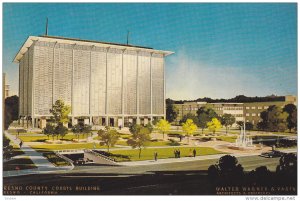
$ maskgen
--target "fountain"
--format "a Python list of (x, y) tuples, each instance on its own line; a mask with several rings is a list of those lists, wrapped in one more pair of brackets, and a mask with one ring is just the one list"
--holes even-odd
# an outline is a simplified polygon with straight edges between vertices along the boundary
[(252, 150), (257, 149), (257, 147), (253, 145), (253, 142), (251, 137), (247, 137), (246, 134), (245, 122), (244, 121), (244, 125), (245, 126), (241, 127), (240, 135), (237, 138), (235, 142), (235, 143), (230, 144), (226, 145), (224, 145), (228, 148), (238, 150)]
[(244, 125), (245, 126), (241, 127), (241, 131), (239, 136), (237, 138), (235, 143), (235, 147), (247, 148), (248, 147), (253, 147), (253, 145), (252, 138), (246, 136), (245, 122), (244, 121)]

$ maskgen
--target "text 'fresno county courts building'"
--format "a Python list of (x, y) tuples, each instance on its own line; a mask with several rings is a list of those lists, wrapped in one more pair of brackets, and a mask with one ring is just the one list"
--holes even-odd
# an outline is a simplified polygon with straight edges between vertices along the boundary
[(63, 100), (66, 104), (71, 106), (70, 124), (75, 124), (80, 120), (95, 125), (126, 126), (128, 122), (145, 124), (155, 118), (160, 118), (165, 117), (165, 65), (164, 58), (174, 52), (157, 50), (145, 47), (102, 42), (68, 38), (44, 35), (45, 36), (29, 36), (15, 57), (14, 62), (19, 63), (19, 114), (21, 119), (29, 121), (32, 126), (43, 128), (51, 115), (49, 111), (56, 100)]

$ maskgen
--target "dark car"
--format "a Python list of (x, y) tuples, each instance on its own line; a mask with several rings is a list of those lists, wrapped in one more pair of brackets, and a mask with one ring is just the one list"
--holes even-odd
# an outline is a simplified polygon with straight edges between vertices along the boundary
[(273, 150), (273, 151), (261, 153), (259, 156), (269, 158), (273, 158), (280, 157), (284, 155), (284, 153), (279, 151)]

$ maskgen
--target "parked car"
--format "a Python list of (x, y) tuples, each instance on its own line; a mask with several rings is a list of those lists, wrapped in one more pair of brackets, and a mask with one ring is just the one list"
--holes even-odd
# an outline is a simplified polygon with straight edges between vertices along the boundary
[(274, 150), (269, 152), (264, 152), (259, 155), (259, 156), (269, 158), (274, 158), (283, 156), (285, 153), (278, 151)]
[(80, 158), (74, 162), (76, 163), (74, 164), (83, 165), (85, 164), (85, 160), (83, 158)]

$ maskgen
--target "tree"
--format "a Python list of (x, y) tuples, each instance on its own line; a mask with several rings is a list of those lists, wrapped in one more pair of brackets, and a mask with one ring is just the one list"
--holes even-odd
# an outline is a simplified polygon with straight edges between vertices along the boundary
[(214, 118), (218, 118), (217, 119), (219, 118), (218, 114), (214, 111), (215, 110), (207, 106), (202, 106), (204, 107), (200, 107), (197, 111), (197, 115), (199, 116), (199, 115), (204, 113), (205, 114), (207, 115), (208, 121), (210, 121)]
[(206, 127), (207, 129), (207, 122), (209, 122), (209, 116), (205, 113), (200, 113), (198, 116), (198, 122), (197, 127), (198, 125), (201, 129), (202, 131), (202, 135), (204, 130)]
[(156, 125), (157, 129), (161, 131), (163, 134), (163, 140), (164, 138), (164, 134), (168, 131), (169, 131), (171, 126), (169, 122), (167, 120), (161, 119)]
[(72, 129), (71, 129), (74, 134), (78, 137), (78, 142), (79, 140), (80, 135), (88, 134), (90, 133), (92, 129), (91, 125), (85, 124), (84, 124), (80, 122), (80, 123), (77, 124), (72, 127)]
[(146, 127), (144, 127), (140, 125), (135, 124), (135, 125), (131, 126), (133, 127), (130, 131), (132, 134), (132, 138), (127, 141), (127, 144), (131, 146), (133, 147), (131, 148), (138, 148), (139, 150), (139, 159), (141, 155), (141, 152), (142, 148), (146, 146), (150, 140), (150, 130)]
[(208, 170), (209, 177), (215, 179), (219, 182), (223, 183), (224, 184), (235, 184), (241, 182), (244, 175), (243, 168), (239, 163), (238, 165), (238, 161), (235, 156), (227, 155), (225, 155), (220, 158), (218, 163), (214, 165), (211, 165)]
[(249, 130), (253, 130), (254, 125), (250, 122), (246, 122), (245, 125), (246, 128), (244, 129)]
[(68, 132), (68, 128), (62, 125), (64, 124), (60, 123), (55, 127), (55, 132), (57, 135), (57, 140), (59, 135), (60, 137), (61, 135), (62, 140), (64, 137)]
[(236, 124), (237, 124), (239, 129), (241, 129), (243, 126), (244, 125), (244, 121), (237, 121)]
[(7, 137), (3, 135), (3, 158), (7, 160), (8, 160), (12, 157), (13, 151), (13, 147), (14, 146), (10, 145), (10, 141)]
[(287, 122), (287, 126), (290, 131), (290, 133), (292, 129), (296, 129), (297, 127), (297, 107), (293, 104), (287, 104), (283, 109), (283, 111), (288, 113)]
[(178, 111), (176, 109), (174, 105), (174, 101), (168, 98), (166, 101), (166, 117), (167, 121), (172, 122), (177, 118)]
[(217, 118), (213, 118), (210, 122), (207, 123), (207, 126), (209, 130), (213, 132), (214, 135), (215, 133), (215, 132), (221, 128), (221, 124), (219, 120)]
[(188, 138), (188, 144), (189, 142), (189, 136), (193, 134), (197, 129), (197, 125), (194, 123), (192, 119), (187, 119), (185, 123), (182, 124), (182, 130), (187, 134)]
[(191, 113), (186, 113), (188, 114), (184, 115), (180, 121), (180, 124), (184, 123), (189, 119), (194, 120), (192, 121), (196, 124), (198, 124), (198, 120), (197, 116)]
[(109, 128), (111, 127), (106, 126), (104, 130), (101, 129), (98, 131), (98, 135), (101, 141), (100, 143), (101, 147), (102, 145), (106, 145), (107, 147), (108, 152), (109, 152), (109, 148), (114, 146), (119, 138), (120, 136), (120, 134), (114, 129)]
[(92, 126), (87, 124), (84, 124), (82, 128), (82, 132), (83, 134), (87, 134), (87, 137), (89, 133), (90, 134), (92, 130)]
[(262, 120), (258, 125), (259, 128), (264, 130), (273, 131), (283, 131), (287, 129), (287, 121), (288, 113), (283, 111), (280, 107), (273, 105), (274, 106), (270, 106), (266, 111), (261, 112), (261, 114), (260, 116)]
[(226, 134), (227, 134), (229, 127), (233, 125), (232, 124), (236, 123), (235, 122), (235, 117), (233, 115), (229, 114), (224, 114), (221, 118), (221, 123), (224, 127), (225, 125), (226, 130)]
[(4, 118), (4, 129), (8, 129), (9, 125), (15, 120), (18, 120), (19, 106), (19, 97), (17, 96), (10, 96), (12, 97), (8, 97), (5, 99)]
[(45, 128), (43, 129), (43, 133), (47, 135), (49, 140), (49, 136), (52, 136), (53, 139), (53, 141), (56, 134), (55, 130), (55, 126), (53, 124), (49, 123), (47, 123)]
[(50, 110), (50, 113), (54, 116), (50, 118), (57, 124), (62, 123), (62, 124), (70, 122), (68, 116), (71, 111), (71, 107), (67, 105), (65, 105), (64, 101), (60, 100), (57, 100)]

